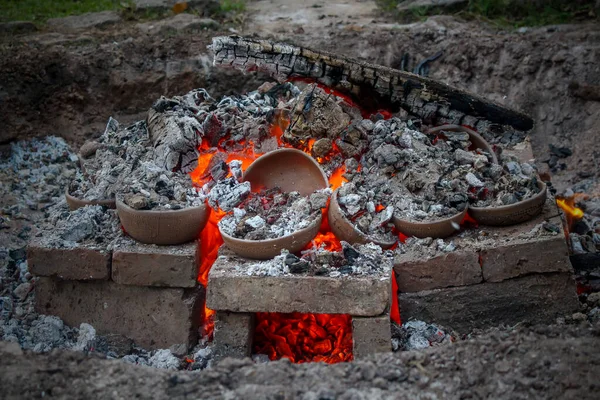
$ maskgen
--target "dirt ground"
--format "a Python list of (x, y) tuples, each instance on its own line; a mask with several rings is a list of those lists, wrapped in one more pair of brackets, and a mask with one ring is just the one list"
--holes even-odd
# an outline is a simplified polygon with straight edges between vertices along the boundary
[[(235, 33), (275, 39), (359, 58), (371, 62), (399, 68), (403, 54), (410, 54), (411, 67), (426, 57), (444, 50), (444, 56), (431, 65), (431, 77), (526, 111), (532, 115), (537, 123), (531, 134), (534, 151), (542, 172), (550, 155), (549, 144), (571, 148), (573, 155), (559, 160), (558, 170), (553, 172), (553, 183), (560, 191), (577, 185), (587, 192), (599, 191), (597, 159), (600, 155), (600, 25), (586, 24), (503, 31), (492, 27), (447, 16), (434, 17), (419, 23), (401, 26), (383, 16), (371, 1), (351, 0), (313, 3), (319, 7), (289, 0), (251, 1), (239, 24), (211, 30), (188, 29), (177, 17), (165, 21), (127, 22), (109, 28), (67, 33), (48, 30), (18, 36), (6, 35), (0, 38), (0, 146), (18, 138), (56, 134), (77, 145), (101, 133), (110, 115), (125, 123), (144, 118), (148, 108), (160, 95), (171, 96), (204, 86), (215, 96), (255, 89), (267, 78), (212, 68), (208, 45), (213, 36)], [(56, 351), (49, 354), (24, 353), (7, 343), (0, 343), (0, 398), (133, 398), (301, 398), (305, 399), (418, 398), (596, 398), (600, 385), (600, 327), (555, 325), (550, 327), (518, 328), (484, 332), (467, 341), (427, 351), (391, 354), (350, 364), (326, 365), (292, 365), (284, 361), (255, 366), (250, 360), (226, 361), (214, 368), (196, 373), (158, 371), (74, 352)]]
[(489, 331), (469, 340), (420, 352), (409, 352), (381, 355), (362, 361), (329, 365), (319, 363), (295, 365), (285, 361), (254, 365), (250, 359), (240, 360), (226, 359), (212, 368), (197, 373), (164, 371), (89, 356), (80, 352), (56, 351), (46, 354), (23, 353), (17, 345), (0, 343), (0, 384), (5, 399), (29, 398), (162, 399), (210, 398), (215, 399), (382, 399), (400, 398), (423, 399), (459, 398), (530, 399), (596, 399), (600, 386), (598, 375), (600, 371), (600, 326), (552, 326)]

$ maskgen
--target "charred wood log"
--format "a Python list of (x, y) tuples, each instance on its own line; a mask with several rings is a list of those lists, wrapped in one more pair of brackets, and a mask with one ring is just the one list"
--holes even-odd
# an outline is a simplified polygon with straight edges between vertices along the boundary
[(198, 148), (202, 141), (200, 134), (202, 126), (191, 110), (187, 110), (185, 106), (174, 101), (160, 98), (148, 112), (147, 123), (150, 134), (150, 138), (154, 146), (154, 162), (168, 171), (189, 173), (196, 168), (198, 157)]
[(395, 112), (403, 109), (429, 123), (444, 123), (463, 124), (486, 129), (492, 124), (507, 125), (518, 130), (527, 131), (533, 127), (533, 120), (524, 114), (478, 96), (440, 82), (406, 72), (371, 64), (322, 51), (262, 40), (258, 40), (234, 36), (213, 38), (211, 48), (214, 53), (214, 64), (233, 67), (244, 71), (262, 70), (279, 80), (303, 80), (314, 81), (332, 88), (352, 97), (355, 102), (367, 110), (387, 109)]

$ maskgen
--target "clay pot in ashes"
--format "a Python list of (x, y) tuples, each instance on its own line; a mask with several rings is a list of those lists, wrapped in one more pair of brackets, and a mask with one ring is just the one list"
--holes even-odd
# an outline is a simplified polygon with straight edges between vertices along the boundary
[(220, 232), (225, 244), (230, 249), (240, 256), (253, 259), (263, 260), (270, 259), (280, 254), (282, 249), (287, 249), (290, 253), (294, 253), (303, 249), (318, 233), (321, 223), (322, 218), (320, 215), (311, 225), (303, 229), (297, 231), (290, 235), (275, 239), (259, 240), (248, 240), (235, 238), (226, 234), (221, 229)]
[(148, 244), (167, 245), (175, 245), (189, 242), (197, 238), (208, 221), (210, 213), (210, 209), (204, 202), (201, 206), (184, 208), (177, 210), (137, 210), (130, 207), (121, 200), (117, 198), (116, 203), (117, 211), (120, 221), (128, 235), (140, 242)]
[(262, 188), (268, 189), (278, 187), (284, 192), (298, 191), (303, 196), (309, 195), (317, 190), (329, 187), (327, 177), (317, 162), (310, 156), (300, 150), (285, 148), (272, 151), (263, 155), (257, 159), (248, 167), (243, 176), (243, 180), (251, 183), (254, 192)]
[[(250, 182), (253, 190), (262, 189), (280, 188), (283, 192), (289, 192), (296, 191), (305, 196), (310, 194), (317, 190), (328, 188), (328, 179), (316, 161), (304, 152), (294, 149), (280, 149), (268, 153), (255, 160), (244, 173), (243, 180)], [(240, 256), (255, 259), (270, 259), (281, 253), (281, 249), (286, 249), (292, 253), (299, 251), (305, 247), (318, 233), (322, 219), (321, 212), (316, 219), (307, 227), (286, 236), (274, 239), (258, 240), (250, 240), (235, 238), (225, 233), (219, 228), (222, 237), (226, 246)]]
[(356, 228), (352, 222), (345, 216), (341, 208), (337, 199), (339, 188), (333, 194), (331, 198), (328, 213), (328, 220), (331, 230), (339, 240), (343, 240), (351, 244), (360, 244), (373, 243), (379, 245), (383, 249), (387, 249), (393, 246), (396, 242), (396, 240), (388, 242), (382, 241), (365, 234)]
[(506, 226), (513, 225), (525, 222), (540, 214), (543, 208), (547, 198), (547, 188), (545, 183), (538, 179), (538, 187), (540, 191), (532, 197), (513, 204), (495, 207), (479, 207), (469, 206), (469, 215), (480, 224), (494, 226)]
[(67, 204), (72, 212), (73, 211), (79, 208), (89, 205), (98, 205), (106, 207), (112, 209), (116, 209), (116, 203), (115, 199), (95, 200), (86, 200), (75, 197), (69, 194), (68, 187), (65, 191), (65, 196)]
[(486, 151), (492, 158), (491, 162), (498, 165), (498, 160), (496, 155), (491, 145), (480, 135), (475, 131), (469, 128), (460, 125), (448, 124), (431, 128), (426, 132), (429, 134), (436, 134), (442, 131), (460, 132), (464, 132), (468, 134), (471, 142), (475, 147)]
[(435, 238), (445, 238), (457, 232), (457, 229), (467, 213), (468, 207), (466, 207), (463, 211), (453, 216), (433, 221), (411, 221), (404, 219), (402, 219), (394, 215), (392, 219), (397, 229), (402, 233), (408, 236), (412, 236), (420, 238), (424, 238), (428, 237)]

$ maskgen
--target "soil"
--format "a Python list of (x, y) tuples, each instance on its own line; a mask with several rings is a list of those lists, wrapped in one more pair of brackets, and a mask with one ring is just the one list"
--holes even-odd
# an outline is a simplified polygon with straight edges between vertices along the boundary
[(293, 364), (285, 360), (256, 365), (249, 359), (225, 359), (212, 368), (197, 372), (181, 372), (158, 370), (89, 356), (82, 352), (58, 351), (40, 354), (20, 350), (15, 344), (0, 343), (0, 384), (5, 399), (54, 397), (63, 398), (115, 398), (182, 399), (194, 396), (205, 398), (284, 399), (301, 398), (305, 399), (444, 398), (547, 399), (559, 398), (596, 399), (600, 384), (597, 377), (600, 370), (600, 326), (574, 325), (551, 326), (520, 327), (482, 332), (470, 339), (418, 352), (413, 351), (374, 356), (365, 360), (329, 365), (321, 363)]
[[(411, 68), (424, 58), (443, 51), (443, 56), (430, 64), (431, 77), (530, 113), (537, 123), (530, 135), (539, 170), (552, 175), (554, 187), (560, 192), (571, 189), (599, 195), (600, 117), (598, 110), (600, 79), (600, 26), (592, 23), (504, 31), (478, 22), (466, 22), (454, 17), (438, 16), (415, 24), (399, 25), (383, 16), (372, 1), (350, 0), (313, 3), (313, 7), (289, 0), (250, 1), (241, 25), (222, 25), (216, 30), (179, 29), (177, 19), (161, 20), (161, 29), (149, 29), (155, 22), (121, 22), (107, 30), (91, 29), (77, 32), (51, 28), (39, 32), (0, 36), (0, 118), (4, 122), (0, 137), (0, 146), (22, 138), (51, 135), (63, 136), (74, 148), (101, 135), (110, 115), (125, 126), (144, 117), (154, 101), (162, 95), (169, 97), (203, 86), (215, 97), (257, 89), (267, 77), (213, 68), (207, 46), (213, 36), (235, 33), (258, 36), (329, 51), (396, 68), (408, 57)], [(195, 373), (154, 370), (79, 352), (55, 351), (43, 355), (21, 351), (16, 344), (0, 342), (0, 383), (2, 397), (149, 398), (183, 398), (192, 393), (209, 398), (295, 398), (366, 398), (465, 398), (595, 398), (598, 391), (600, 326), (580, 325), (558, 325), (494, 330), (477, 334), (472, 339), (419, 352), (405, 352), (383, 355), (352, 363), (293, 365), (285, 361), (257, 365), (248, 360), (225, 360), (213, 368)], [(14, 196), (5, 194), (2, 202), (14, 218), (3, 221), (1, 237), (11, 239), (11, 257), (24, 248), (29, 226), (39, 220), (45, 199), (34, 198), (31, 205), (18, 212)]]

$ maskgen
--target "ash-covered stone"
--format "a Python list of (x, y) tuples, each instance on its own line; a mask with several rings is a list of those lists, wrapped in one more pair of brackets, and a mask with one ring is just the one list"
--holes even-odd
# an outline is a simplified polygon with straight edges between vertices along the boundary
[(394, 351), (401, 351), (420, 350), (453, 342), (455, 339), (442, 328), (434, 324), (429, 324), (423, 321), (411, 320), (400, 326), (396, 324), (392, 324), (392, 347)]
[(181, 362), (179, 358), (175, 357), (172, 352), (168, 349), (161, 349), (156, 351), (148, 360), (148, 365), (156, 368), (170, 370), (178, 370), (180, 366)]

